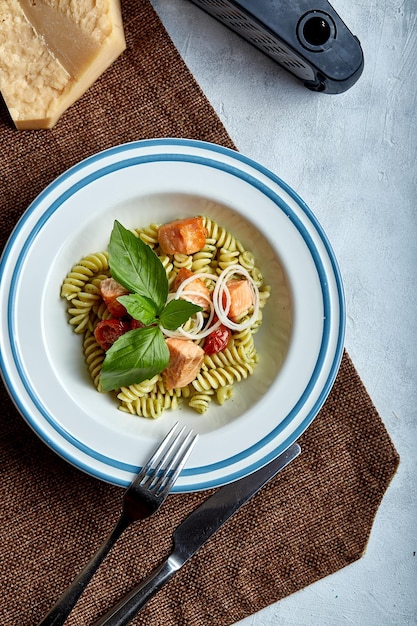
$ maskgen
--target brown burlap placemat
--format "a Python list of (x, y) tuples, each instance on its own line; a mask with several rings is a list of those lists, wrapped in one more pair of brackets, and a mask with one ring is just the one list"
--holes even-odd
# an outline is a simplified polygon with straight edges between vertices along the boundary
[[(301, 438), (302, 456), (267, 486), (207, 543), (202, 549), (147, 606), (132, 623), (144, 626), (227, 626), (355, 561), (363, 555), (377, 508), (400, 460), (350, 359), (345, 352), (336, 383), (323, 409)], [(115, 144), (143, 138), (174, 136), (206, 140), (233, 148), (232, 141), (180, 57), (147, 0), (125, 1), (123, 6), (127, 51), (51, 131), (16, 132), (10, 123), (4, 105), (0, 109), (0, 250), (25, 208), (49, 182), (79, 160)], [(35, 626), (106, 536), (119, 515), (122, 490), (89, 477), (56, 456), (30, 431), (1, 385), (0, 490), (1, 523), (0, 566), (0, 624), (7, 626)], [(165, 557), (170, 547), (173, 529), (208, 493), (182, 495), (171, 495), (157, 515), (128, 529), (95, 576), (68, 621), (69, 626), (89, 625)]]

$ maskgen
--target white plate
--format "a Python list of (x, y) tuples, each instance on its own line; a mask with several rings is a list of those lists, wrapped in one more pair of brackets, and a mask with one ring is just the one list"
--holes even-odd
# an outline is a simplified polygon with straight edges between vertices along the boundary
[[(326, 399), (338, 371), (343, 349), (345, 321), (343, 289), (336, 261), (325, 234), (310, 210), (292, 189), (270, 171), (238, 153), (213, 144), (179, 139), (163, 139), (136, 142), (118, 146), (88, 158), (59, 177), (36, 198), (17, 224), (2, 255), (0, 268), (1, 370), (7, 388), (21, 415), (47, 445), (69, 462), (93, 476), (125, 487), (175, 420), (191, 425), (201, 436), (186, 468), (173, 489), (179, 493), (219, 486), (258, 469), (293, 443), (311, 423)], [(214, 405), (203, 416), (184, 408), (174, 412), (166, 411), (158, 421), (134, 417), (117, 410), (112, 398), (95, 390), (85, 370), (80, 339), (69, 327), (60, 290), (61, 282), (75, 262), (88, 253), (106, 249), (115, 218), (126, 227), (145, 226), (195, 214), (206, 214), (230, 230), (254, 253), (273, 294), (266, 306), (263, 326), (255, 338), (261, 360), (253, 376), (237, 385), (234, 397), (222, 406)], [(287, 324), (279, 322), (283, 303), (292, 305), (292, 315)]]

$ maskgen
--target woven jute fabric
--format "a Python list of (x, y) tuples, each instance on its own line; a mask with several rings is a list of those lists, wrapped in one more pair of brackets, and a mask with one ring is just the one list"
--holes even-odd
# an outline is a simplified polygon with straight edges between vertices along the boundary
[[(131, 623), (143, 626), (227, 626), (354, 562), (364, 554), (376, 511), (399, 463), (398, 455), (370, 398), (346, 352), (336, 382), (322, 410), (300, 440), (303, 454), (241, 509), (159, 593)], [(50, 131), (15, 131), (4, 106), (0, 106), (0, 245), (2, 250), (19, 217), (42, 189), (68, 167), (98, 151), (127, 141), (157, 137), (182, 137), (206, 140), (233, 148), (232, 141), (184, 63), (147, 0), (124, 1), (122, 8), (128, 49)], [(34, 434), (16, 410), (5, 389), (1, 385), (0, 518), (0, 623), (5, 626), (35, 626), (101, 543), (118, 518), (123, 490), (90, 477), (58, 457)], [(89, 625), (148, 574), (169, 552), (173, 530), (210, 492), (172, 495), (154, 516), (131, 527), (118, 542), (89, 585), (67, 622), (71, 626)]]

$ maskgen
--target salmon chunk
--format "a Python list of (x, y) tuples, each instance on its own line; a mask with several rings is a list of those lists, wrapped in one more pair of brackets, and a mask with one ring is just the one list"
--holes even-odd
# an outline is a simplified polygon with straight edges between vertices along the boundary
[(108, 278), (101, 281), (100, 286), (100, 291), (107, 308), (114, 318), (115, 317), (119, 318), (126, 315), (126, 310), (124, 306), (116, 300), (117, 298), (124, 295), (128, 295), (129, 292), (119, 283), (114, 278)]
[(248, 311), (254, 303), (253, 298), (253, 294), (248, 280), (244, 279), (239, 280), (231, 280), (226, 283), (230, 294), (231, 299), (230, 308), (228, 313), (228, 317), (233, 320), (237, 319), (242, 315), (248, 312)]
[(168, 338), (166, 341), (170, 354), (169, 364), (163, 373), (165, 384), (167, 389), (172, 389), (180, 387), (184, 387), (195, 379), (201, 367), (204, 357), (204, 350), (192, 341), (187, 339), (173, 338)]
[(194, 217), (174, 221), (161, 226), (158, 231), (158, 242), (163, 253), (171, 255), (176, 254), (184, 254), (189, 255), (199, 251), (205, 246), (206, 238), (206, 230), (203, 226), (203, 221), (201, 217)]
[[(185, 290), (193, 293), (189, 295), (185, 293), (186, 299), (201, 307), (205, 310), (209, 308), (211, 299), (209, 290), (205, 284), (200, 278), (196, 278), (188, 283)], [(194, 275), (192, 271), (184, 267), (180, 269), (174, 281), (173, 285), (174, 291), (177, 291), (180, 285), (187, 279)]]

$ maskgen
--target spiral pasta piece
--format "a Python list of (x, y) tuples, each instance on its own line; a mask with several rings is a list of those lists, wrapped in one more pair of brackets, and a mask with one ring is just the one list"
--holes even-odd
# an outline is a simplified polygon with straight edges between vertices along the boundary
[(230, 266), (234, 265), (238, 262), (239, 256), (239, 250), (232, 250), (229, 248), (223, 247), (219, 249), (218, 258), (218, 267), (217, 271), (219, 274), (225, 269)]
[(263, 284), (263, 276), (261, 272), (258, 267), (253, 267), (253, 268), (250, 273), (253, 280), (258, 288), (262, 286)]
[(162, 394), (157, 394), (153, 396), (147, 395), (138, 398), (132, 402), (122, 402), (119, 407), (120, 410), (142, 417), (156, 419), (161, 416), (164, 411), (168, 409), (174, 409), (178, 408), (178, 399), (175, 395), (171, 396)]
[(219, 367), (223, 367), (237, 362), (244, 361), (248, 360), (245, 350), (240, 351), (234, 340), (228, 343), (230, 344), (223, 350), (218, 352), (211, 355), (206, 354), (204, 358), (203, 365), (208, 369), (213, 369)]
[(173, 264), (176, 269), (179, 270), (182, 268), (185, 268), (191, 270), (193, 260), (192, 255), (179, 254), (175, 254), (173, 257)]
[(245, 269), (250, 272), (254, 269), (255, 265), (255, 259), (253, 253), (249, 251), (245, 250), (239, 254), (238, 263)]
[(90, 317), (91, 306), (82, 306), (82, 302), (78, 301), (77, 302), (80, 306), (76, 306), (68, 308), (68, 313), (70, 317), (69, 322), (73, 327), (74, 332), (78, 334), (82, 334), (87, 330), (91, 330)]
[(121, 387), (120, 391), (117, 395), (117, 398), (122, 402), (129, 403), (134, 402), (137, 398), (142, 397), (148, 394), (154, 390), (156, 386), (158, 379), (158, 375), (155, 375), (152, 379), (146, 380), (141, 383), (131, 385), (127, 387)]
[(214, 390), (207, 390), (206, 392), (198, 393), (194, 393), (191, 397), (189, 401), (189, 407), (195, 410), (197, 413), (202, 414), (206, 412), (212, 399), (214, 394)]
[(175, 396), (179, 399), (180, 398), (184, 398), (189, 397), (190, 393), (190, 385), (181, 388), (167, 389), (165, 383), (163, 376), (159, 373), (155, 388), (155, 392), (166, 395)]
[(266, 303), (269, 298), (271, 294), (271, 291), (269, 286), (267, 286), (259, 290), (259, 308), (262, 309), (265, 307)]
[(216, 248), (225, 248), (231, 251), (238, 250), (237, 241), (233, 235), (226, 229), (221, 226), (215, 221), (202, 215), (203, 221), (203, 225), (206, 229), (208, 233), (208, 238), (216, 240)]
[(238, 382), (252, 374), (254, 369), (254, 363), (250, 361), (239, 361), (224, 367), (220, 367), (211, 369), (201, 369), (194, 381), (191, 383), (197, 392), (206, 392), (211, 389), (217, 390), (220, 387), (231, 385), (235, 382)]
[(93, 330), (97, 307), (103, 304), (99, 286), (101, 281), (107, 277), (107, 273), (90, 278), (76, 293), (74, 292), (68, 300), (69, 304), (67, 311), (69, 318), (69, 322), (77, 334), (81, 334), (88, 330)]
[(226, 385), (222, 387), (219, 387), (216, 391), (216, 398), (219, 405), (222, 405), (233, 396), (233, 385)]
[(97, 342), (92, 332), (88, 330), (85, 334), (83, 341), (83, 351), (86, 364), (92, 380), (97, 390), (101, 391), (100, 378), (101, 369), (105, 356), (104, 352)]
[(64, 280), (61, 289), (61, 296), (69, 300), (73, 299), (89, 280), (93, 276), (98, 273), (108, 271), (108, 252), (97, 252), (85, 257), (73, 267)]
[(91, 310), (92, 324), (94, 327), (94, 323), (101, 320), (111, 318), (111, 314), (102, 300), (100, 300), (94, 304)]
[(263, 318), (263, 314), (261, 309), (259, 308), (257, 316), (253, 323), (251, 327), (252, 334), (254, 334), (258, 331), (262, 324)]
[(213, 240), (206, 240), (206, 244), (202, 250), (193, 254), (192, 257), (191, 271), (195, 273), (214, 273), (219, 262), (214, 263), (217, 251), (217, 248)]
[(84, 286), (84, 292), (94, 295), (97, 295), (100, 300), (101, 297), (100, 285), (102, 281), (110, 276), (110, 271), (103, 271), (89, 279), (89, 280)]
[(159, 225), (152, 223), (148, 227), (144, 228), (138, 228), (133, 231), (141, 240), (152, 248), (158, 247), (158, 233)]

